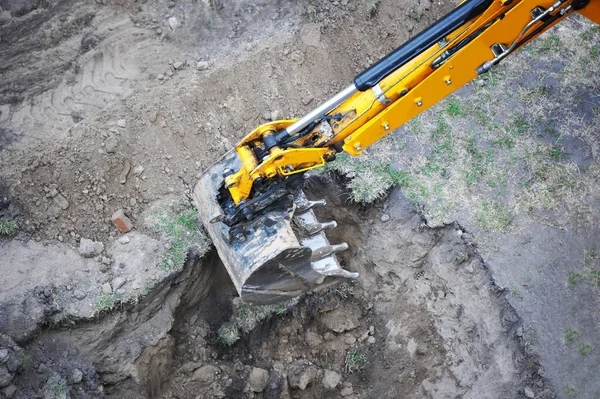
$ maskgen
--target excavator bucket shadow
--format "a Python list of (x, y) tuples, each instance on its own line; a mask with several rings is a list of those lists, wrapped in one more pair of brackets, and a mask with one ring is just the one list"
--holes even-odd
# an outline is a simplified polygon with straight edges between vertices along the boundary
[(216, 197), (224, 170), (229, 169), (239, 170), (239, 161), (236, 153), (231, 151), (206, 171), (194, 188), (194, 199), (201, 220), (212, 240), (240, 296), (244, 302), (256, 304), (272, 304), (291, 299), (309, 291), (318, 291), (346, 280), (357, 278), (359, 274), (343, 270), (335, 254), (348, 248), (347, 244), (330, 245), (324, 230), (336, 226), (335, 222), (319, 223), (312, 209), (315, 205), (324, 205), (326, 201), (308, 201), (300, 189), (294, 196), (294, 205), (291, 210), (271, 210), (260, 216), (247, 230), (246, 238), (243, 242), (236, 240), (230, 242), (229, 227), (221, 222), (214, 222), (215, 216), (222, 214)]

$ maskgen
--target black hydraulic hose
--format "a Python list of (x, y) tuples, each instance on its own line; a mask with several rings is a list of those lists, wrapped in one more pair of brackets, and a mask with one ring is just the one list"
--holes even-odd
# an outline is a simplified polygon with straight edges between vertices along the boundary
[(375, 86), (383, 79), (394, 71), (408, 62), (426, 49), (439, 42), (462, 25), (477, 16), (481, 14), (492, 4), (494, 0), (467, 0), (445, 16), (404, 44), (361, 73), (354, 79), (354, 83), (357, 89), (361, 91), (365, 91)]

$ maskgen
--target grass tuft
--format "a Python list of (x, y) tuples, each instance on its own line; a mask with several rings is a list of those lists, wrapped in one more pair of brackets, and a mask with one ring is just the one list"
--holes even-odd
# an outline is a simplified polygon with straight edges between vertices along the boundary
[(237, 342), (240, 338), (239, 330), (237, 326), (230, 324), (228, 324), (221, 327), (218, 332), (218, 340), (221, 345), (226, 346), (231, 346)]
[(160, 264), (160, 269), (167, 270), (177, 271), (182, 268), (187, 258), (188, 251), (192, 248), (196, 249), (200, 256), (209, 251), (210, 246), (210, 242), (206, 234), (198, 222), (198, 213), (196, 208), (192, 205), (187, 204), (183, 205), (179, 204), (172, 207), (164, 207), (149, 216), (151, 223), (156, 230), (164, 234), (170, 241), (171, 245)]
[(347, 353), (344, 362), (344, 371), (349, 374), (363, 370), (366, 367), (368, 360), (366, 356), (360, 349), (356, 348), (351, 348)]
[(13, 219), (6, 219), (4, 220), (0, 220), (0, 236), (11, 236), (15, 234), (18, 230), (19, 226), (17, 220)]
[(484, 201), (481, 205), (481, 210), (476, 215), (476, 221), (478, 226), (486, 231), (497, 232), (506, 232), (513, 218), (512, 212), (504, 208), (499, 204), (495, 202)]

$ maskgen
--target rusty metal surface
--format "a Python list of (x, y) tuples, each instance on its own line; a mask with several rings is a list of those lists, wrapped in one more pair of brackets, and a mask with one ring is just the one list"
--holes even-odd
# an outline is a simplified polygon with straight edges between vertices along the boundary
[[(270, 211), (263, 215), (253, 224), (245, 242), (229, 242), (229, 227), (220, 222), (211, 223), (221, 212), (216, 196), (225, 169), (230, 168), (236, 170), (240, 167), (236, 152), (231, 151), (206, 171), (194, 188), (194, 198), (201, 220), (212, 240), (241, 298), (246, 302), (260, 304), (270, 304), (290, 299), (312, 290), (319, 290), (349, 278), (356, 278), (359, 274), (343, 271), (334, 253), (348, 246), (336, 246), (332, 249), (323, 231), (310, 235), (305, 232), (303, 225), (319, 223), (311, 209), (298, 214), (281, 210)], [(295, 201), (307, 202), (301, 190), (297, 195)], [(324, 256), (319, 259), (313, 259), (313, 250)]]

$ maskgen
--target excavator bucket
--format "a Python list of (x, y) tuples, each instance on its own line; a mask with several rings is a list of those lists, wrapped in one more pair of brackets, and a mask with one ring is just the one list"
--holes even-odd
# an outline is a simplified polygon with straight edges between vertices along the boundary
[(286, 209), (272, 209), (259, 216), (251, 226), (243, 241), (230, 239), (229, 226), (215, 219), (221, 212), (216, 196), (223, 178), (224, 171), (228, 169), (238, 170), (240, 166), (236, 151), (230, 151), (218, 162), (206, 170), (194, 189), (194, 198), (201, 220), (212, 240), (243, 302), (258, 304), (272, 304), (291, 299), (309, 291), (318, 291), (348, 279), (355, 279), (359, 274), (347, 271), (342, 268), (335, 254), (348, 248), (347, 244), (330, 245), (324, 230), (336, 227), (336, 222), (320, 223), (312, 210), (313, 206), (324, 205), (325, 201), (308, 201), (301, 190), (297, 190), (290, 202), (291, 206)]

